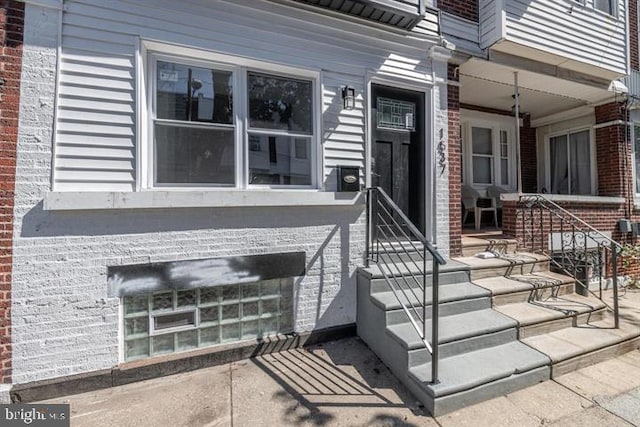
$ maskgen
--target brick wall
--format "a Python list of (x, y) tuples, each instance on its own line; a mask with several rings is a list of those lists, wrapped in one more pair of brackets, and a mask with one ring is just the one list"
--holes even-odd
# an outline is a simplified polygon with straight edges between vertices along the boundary
[(632, 70), (640, 70), (640, 59), (639, 57), (640, 53), (638, 47), (638, 37), (639, 39), (638, 30), (638, 4), (637, 0), (629, 0), (628, 5), (630, 19), (629, 20), (629, 32), (630, 54), (630, 62)]
[(528, 115), (523, 117), (523, 125), (520, 129), (520, 156), (522, 187), (524, 193), (533, 193), (538, 192), (537, 185), (537, 152), (536, 129), (531, 127), (530, 122), (530, 118)]
[(11, 301), (13, 218), (15, 188), (16, 152), (20, 98), (20, 81), (22, 54), (24, 11), (24, 4), (18, 1), (0, 0), (0, 37), (2, 41), (2, 56), (0, 60), (0, 224), (0, 383), (11, 383), (12, 365), (11, 356), (12, 352), (11, 335)]
[[(462, 166), (462, 154), (460, 128), (460, 116), (459, 87), (455, 85), (448, 85), (447, 90), (448, 97), (447, 101), (448, 109), (448, 139), (449, 143), (448, 147), (449, 167), (449, 209), (450, 255), (455, 256), (461, 254), (461, 233), (462, 229), (461, 212), (461, 188)], [(459, 81), (459, 77), (455, 73), (456, 66), (453, 64), (449, 64), (448, 69), (448, 79), (455, 82)]]
[(612, 123), (608, 126), (602, 127), (597, 127), (595, 131), (597, 165), (598, 183), (598, 194), (602, 196), (624, 196), (626, 187), (625, 179), (627, 179), (625, 169), (631, 164), (629, 159), (624, 158), (628, 154), (624, 144), (624, 126), (616, 122), (623, 119), (622, 105), (616, 102), (595, 107), (596, 124), (603, 124)]
[(478, 23), (478, 0), (438, 0), (438, 8), (443, 11)]

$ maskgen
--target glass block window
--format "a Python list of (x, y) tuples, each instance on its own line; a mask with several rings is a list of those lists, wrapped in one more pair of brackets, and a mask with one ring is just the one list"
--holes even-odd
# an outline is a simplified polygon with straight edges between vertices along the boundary
[(124, 352), (126, 361), (236, 341), (256, 339), (271, 335), (291, 332), (293, 328), (293, 281), (289, 279), (276, 279), (245, 284), (224, 285), (218, 287), (176, 291), (165, 291), (152, 294), (136, 296), (127, 296), (123, 297), (124, 313)]
[(380, 97), (377, 97), (377, 127), (381, 129), (412, 130), (411, 131), (415, 130), (415, 104), (403, 101)]

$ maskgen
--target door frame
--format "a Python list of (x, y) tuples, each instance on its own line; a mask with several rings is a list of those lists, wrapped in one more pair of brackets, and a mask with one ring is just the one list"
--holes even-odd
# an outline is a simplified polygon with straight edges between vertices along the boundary
[[(435, 210), (436, 206), (435, 199), (437, 193), (435, 188), (436, 184), (435, 151), (436, 132), (435, 119), (435, 100), (433, 94), (433, 82), (411, 80), (372, 73), (367, 73), (366, 78), (365, 102), (366, 106), (365, 113), (365, 184), (367, 188), (371, 187), (372, 155), (373, 134), (372, 130), (373, 120), (371, 116), (372, 102), (372, 85), (376, 84), (417, 92), (424, 94), (424, 101), (423, 110), (425, 114), (424, 139), (424, 177), (425, 181), (423, 198), (425, 203), (424, 233), (428, 241), (435, 242), (436, 214)], [(431, 185), (428, 184), (431, 179)]]

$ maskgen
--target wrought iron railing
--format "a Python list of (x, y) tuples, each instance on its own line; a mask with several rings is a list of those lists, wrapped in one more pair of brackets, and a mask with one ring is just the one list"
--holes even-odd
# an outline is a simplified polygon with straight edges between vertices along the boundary
[[(622, 245), (543, 195), (535, 194), (519, 196), (518, 219), (524, 241), (519, 243), (533, 252), (542, 253), (550, 258), (550, 263), (557, 269), (575, 279), (576, 291), (584, 295), (594, 295), (613, 311), (615, 328), (619, 328), (618, 285), (618, 264), (619, 256), (623, 249)], [(611, 283), (613, 294), (613, 308), (603, 298), (603, 287), (606, 282)], [(590, 285), (595, 283), (594, 276), (598, 285), (598, 293), (593, 292)]]
[[(418, 334), (424, 346), (431, 355), (432, 363), (432, 383), (438, 383), (439, 275), (439, 266), (446, 264), (446, 260), (380, 187), (367, 189), (367, 268), (372, 262), (376, 265), (407, 316), (411, 324)], [(429, 275), (431, 279), (431, 342), (428, 338), (427, 323), (427, 286)], [(431, 272), (426, 266), (431, 262)]]

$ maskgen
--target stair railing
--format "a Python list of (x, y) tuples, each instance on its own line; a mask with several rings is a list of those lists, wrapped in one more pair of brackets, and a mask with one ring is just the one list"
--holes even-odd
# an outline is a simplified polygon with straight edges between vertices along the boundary
[[(549, 257), (552, 265), (564, 273), (574, 278), (576, 285), (581, 287), (582, 295), (592, 294), (601, 300), (608, 308), (613, 310), (615, 327), (619, 328), (618, 277), (618, 257), (623, 249), (621, 245), (583, 220), (543, 195), (537, 194), (520, 195), (518, 212), (521, 222), (523, 241), (524, 246), (533, 252), (541, 253)], [(603, 300), (603, 285), (605, 280), (610, 274), (613, 294), (613, 308)], [(597, 295), (589, 288), (593, 272), (599, 276), (599, 291)]]
[[(432, 383), (438, 383), (438, 368), (439, 292), (439, 266), (446, 264), (446, 260), (391, 199), (381, 187), (367, 188), (367, 247), (366, 262), (368, 268), (372, 262), (378, 267), (385, 281), (395, 296), (426, 349), (431, 354), (432, 364)], [(426, 265), (431, 261), (431, 278), (432, 292), (431, 315), (432, 328), (430, 343), (427, 334), (427, 286), (429, 272)], [(416, 307), (415, 302), (421, 302), (421, 307)]]

